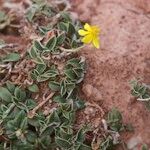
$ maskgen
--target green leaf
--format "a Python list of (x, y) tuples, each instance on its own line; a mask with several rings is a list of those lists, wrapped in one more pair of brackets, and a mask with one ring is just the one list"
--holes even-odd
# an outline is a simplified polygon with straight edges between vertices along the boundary
[(68, 141), (69, 140), (73, 138), (73, 133), (72, 129), (71, 129), (68, 127), (63, 127), (65, 128), (60, 127), (59, 131), (58, 131), (61, 138), (62, 138)]
[(100, 145), (100, 149), (103, 150), (112, 150), (114, 147), (113, 140), (111, 136), (108, 136), (107, 138), (103, 140), (103, 141)]
[(65, 71), (65, 75), (72, 80), (75, 80), (76, 79), (76, 75), (74, 71), (71, 69), (66, 69)]
[(55, 110), (49, 117), (47, 123), (49, 124), (53, 123), (60, 124), (60, 122), (61, 122), (57, 112)]
[(63, 33), (57, 37), (57, 44), (55, 45), (60, 45), (64, 43), (62, 42), (64, 42), (66, 37), (64, 33)]
[(35, 93), (40, 91), (39, 90), (39, 89), (37, 85), (35, 84), (31, 84), (33, 85), (28, 86), (28, 90)]
[(64, 96), (65, 95), (67, 90), (65, 86), (63, 85), (61, 85), (61, 96)]
[(30, 110), (37, 106), (37, 102), (36, 104), (35, 100), (31, 99), (27, 99), (26, 105), (28, 108)]
[(16, 124), (18, 128), (20, 128), (22, 123), (26, 116), (26, 114), (22, 109), (18, 114), (17, 113), (14, 121)]
[(31, 58), (37, 58), (37, 56), (39, 56), (38, 52), (37, 51), (33, 46), (29, 51), (29, 54)]
[(68, 24), (63, 22), (60, 22), (58, 25), (59, 30), (66, 31), (67, 33), (68, 29)]
[(15, 62), (19, 60), (20, 58), (20, 54), (16, 53), (11, 53), (7, 55), (3, 60), (3, 62)]
[(6, 85), (8, 89), (11, 93), (14, 93), (15, 89), (15, 85), (13, 84), (9, 81), (7, 81)]
[(67, 12), (63, 11), (59, 14), (61, 14), (61, 16), (65, 22), (71, 22), (72, 21), (69, 13)]
[(29, 22), (32, 22), (33, 19), (37, 10), (37, 9), (36, 5), (34, 5), (30, 8), (29, 8), (26, 14), (26, 18), (27, 18)]
[(44, 63), (43, 59), (39, 56), (38, 56), (32, 60), (35, 62), (35, 63), (44, 65)]
[(45, 49), (45, 47), (38, 41), (34, 41), (34, 44), (33, 44), (36, 49), (40, 51), (46, 50)]
[(6, 88), (0, 87), (0, 98), (6, 102), (10, 103), (12, 100), (12, 95)]
[(20, 101), (24, 101), (26, 97), (26, 92), (21, 90), (19, 87), (16, 87), (15, 89), (15, 93), (14, 94), (16, 98)]
[(60, 148), (67, 149), (69, 149), (71, 147), (71, 143), (66, 140), (63, 139), (59, 137), (56, 137), (55, 140), (57, 144)]
[(45, 77), (50, 77), (48, 78), (56, 77), (58, 75), (58, 71), (56, 69), (50, 68), (52, 69), (47, 70), (45, 73), (40, 76)]
[(83, 144), (82, 143), (78, 150), (92, 150), (92, 148), (90, 146)]
[(44, 64), (38, 64), (36, 67), (36, 69), (38, 73), (38, 74), (42, 74), (45, 70), (46, 69), (46, 65)]
[(34, 144), (37, 139), (37, 136), (35, 132), (31, 131), (29, 131), (26, 135), (27, 141), (29, 141), (29, 142)]
[(51, 77), (45, 76), (40, 75), (40, 76), (37, 77), (37, 81), (39, 82), (43, 82), (49, 79)]
[(85, 139), (85, 131), (84, 133), (83, 128), (80, 129), (80, 131), (79, 129), (75, 138), (76, 142), (83, 143)]
[(66, 99), (59, 95), (60, 96), (55, 96), (53, 99), (54, 102), (61, 103), (66, 103)]
[(120, 131), (123, 125), (122, 124), (122, 116), (120, 112), (115, 108), (114, 108), (108, 113), (107, 122), (110, 128), (114, 131)]
[(76, 33), (75, 26), (74, 28), (73, 24), (69, 23), (68, 31), (68, 35), (71, 36), (75, 34)]
[(0, 23), (5, 21), (6, 19), (7, 21), (8, 16), (4, 13), (6, 12), (0, 11)]
[(45, 149), (46, 149), (50, 147), (51, 145), (51, 140), (50, 136), (42, 136), (40, 139), (40, 143), (42, 147), (40, 148)]
[(76, 102), (75, 100), (75, 105), (77, 109), (81, 109), (85, 108), (85, 102), (82, 100), (77, 100)]
[(49, 83), (49, 88), (54, 91), (59, 91), (60, 89), (60, 83), (59, 82), (51, 81)]
[(142, 150), (149, 150), (148, 146), (145, 144), (142, 146)]
[(20, 129), (23, 131), (27, 129), (28, 125), (28, 121), (26, 116), (21, 123), (20, 125)]
[(54, 49), (56, 45), (57, 41), (57, 39), (58, 38), (54, 37), (52, 38), (47, 42), (46, 47), (48, 50), (46, 51), (50, 51)]

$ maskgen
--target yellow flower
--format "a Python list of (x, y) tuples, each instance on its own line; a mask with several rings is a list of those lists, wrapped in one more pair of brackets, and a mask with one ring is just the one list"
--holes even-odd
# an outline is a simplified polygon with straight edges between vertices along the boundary
[(83, 43), (87, 44), (91, 43), (97, 48), (101, 47), (100, 46), (99, 37), (100, 29), (96, 26), (90, 26), (87, 22), (84, 26), (84, 29), (80, 29), (78, 32), (80, 36), (83, 36), (82, 41)]

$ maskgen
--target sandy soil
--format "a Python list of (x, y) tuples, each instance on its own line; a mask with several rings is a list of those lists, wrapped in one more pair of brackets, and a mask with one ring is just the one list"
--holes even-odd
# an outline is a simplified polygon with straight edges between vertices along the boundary
[[(130, 140), (133, 138), (139, 137), (139, 143), (145, 143), (150, 144), (150, 132), (149, 128), (150, 124), (150, 113), (145, 108), (143, 104), (137, 101), (131, 96), (130, 92), (130, 88), (129, 81), (136, 78), (140, 77), (145, 83), (150, 83), (150, 29), (149, 31), (150, 23), (150, 3), (146, 0), (79, 0), (74, 0), (72, 4), (73, 6), (73, 11), (77, 12), (78, 16), (82, 21), (91, 23), (93, 25), (98, 25), (101, 29), (101, 34), (100, 38), (101, 42), (101, 48), (97, 50), (89, 46), (82, 50), (81, 54), (87, 58), (87, 69), (88, 67), (86, 78), (82, 89), (85, 97), (88, 102), (94, 102), (105, 110), (112, 108), (114, 106), (119, 108), (123, 114), (125, 124), (126, 123), (132, 123), (135, 131), (131, 134), (127, 134), (123, 135), (125, 140)], [(92, 120), (96, 119), (101, 115), (101, 111), (99, 115), (95, 114)]]
[[(150, 29), (149, 31), (150, 23), (150, 4), (149, 0), (75, 0), (71, 1), (72, 3), (72, 11), (75, 12), (82, 21), (97, 25), (101, 28), (101, 33), (100, 37), (101, 41), (101, 48), (97, 50), (92, 47), (88, 46), (81, 51), (81, 55), (85, 56), (87, 60), (87, 72), (82, 89), (82, 96), (85, 100), (91, 104), (80, 114), (79, 119), (80, 123), (87, 121), (92, 123), (96, 127), (100, 126), (101, 120), (105, 115), (105, 111), (106, 112), (114, 106), (119, 108), (123, 114), (124, 122), (126, 123), (130, 123), (133, 125), (135, 132), (130, 134), (128, 133), (123, 134), (124, 141), (129, 141), (134, 138), (138, 137), (139, 141), (137, 147), (138, 150), (141, 143), (146, 143), (150, 145), (150, 132), (149, 128), (150, 124), (150, 113), (145, 108), (143, 104), (135, 100), (130, 93), (130, 88), (129, 81), (135, 78), (140, 78), (146, 83), (150, 83)], [(5, 36), (1, 34), (0, 37), (8, 42), (14, 43), (18, 43), (22, 45), (21, 49), (23, 50), (26, 44), (23, 39), (20, 39), (20, 36), (16, 37), (15, 39), (13, 35)]]

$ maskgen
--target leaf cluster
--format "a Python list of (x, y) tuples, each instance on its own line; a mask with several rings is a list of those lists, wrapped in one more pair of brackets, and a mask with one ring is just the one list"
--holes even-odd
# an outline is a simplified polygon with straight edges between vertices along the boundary
[(6, 139), (1, 143), (1, 147), (8, 149), (10, 148), (13, 150), (19, 149), (21, 148), (26, 150), (27, 149), (35, 150), (36, 149), (44, 150), (60, 148), (63, 150), (67, 149), (73, 150), (71, 149), (79, 150), (84, 148), (91, 149), (89, 146), (84, 143), (85, 139), (85, 135), (87, 131), (86, 126), (77, 131), (73, 131), (73, 124), (75, 120), (75, 113), (76, 109), (79, 104), (75, 107), (76, 103), (71, 103), (63, 102), (65, 103), (60, 103), (60, 107), (53, 111), (50, 115), (46, 116), (39, 110), (33, 118), (29, 117), (29, 111), (33, 109), (37, 105), (35, 101), (31, 97), (31, 93), (28, 89), (24, 90), (19, 87), (12, 84), (8, 82), (5, 87), (0, 87), (0, 98), (1, 102), (0, 111), (0, 120), (1, 132), (0, 136)]
[(150, 109), (150, 89), (148, 85), (142, 83), (137, 81), (138, 80), (135, 80), (131, 82), (131, 94), (137, 98), (138, 98), (142, 101), (144, 101), (142, 102), (146, 104), (145, 105), (148, 109), (149, 111)]

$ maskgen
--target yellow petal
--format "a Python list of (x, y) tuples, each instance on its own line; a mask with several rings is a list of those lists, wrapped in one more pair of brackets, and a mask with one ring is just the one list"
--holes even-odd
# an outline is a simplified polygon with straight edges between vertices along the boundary
[(88, 31), (91, 31), (91, 27), (87, 22), (84, 26), (84, 29)]
[(92, 38), (93, 38), (91, 34), (89, 34), (85, 36), (82, 40), (83, 43), (87, 44), (91, 42), (92, 42)]
[(79, 35), (84, 36), (88, 34), (88, 31), (86, 31), (81, 29), (78, 31)]
[(98, 49), (100, 46), (99, 38), (97, 37), (93, 38), (93, 41), (92, 42), (94, 46)]
[(97, 26), (93, 26), (91, 27), (93, 31), (95, 31), (98, 35), (100, 32), (100, 28)]

